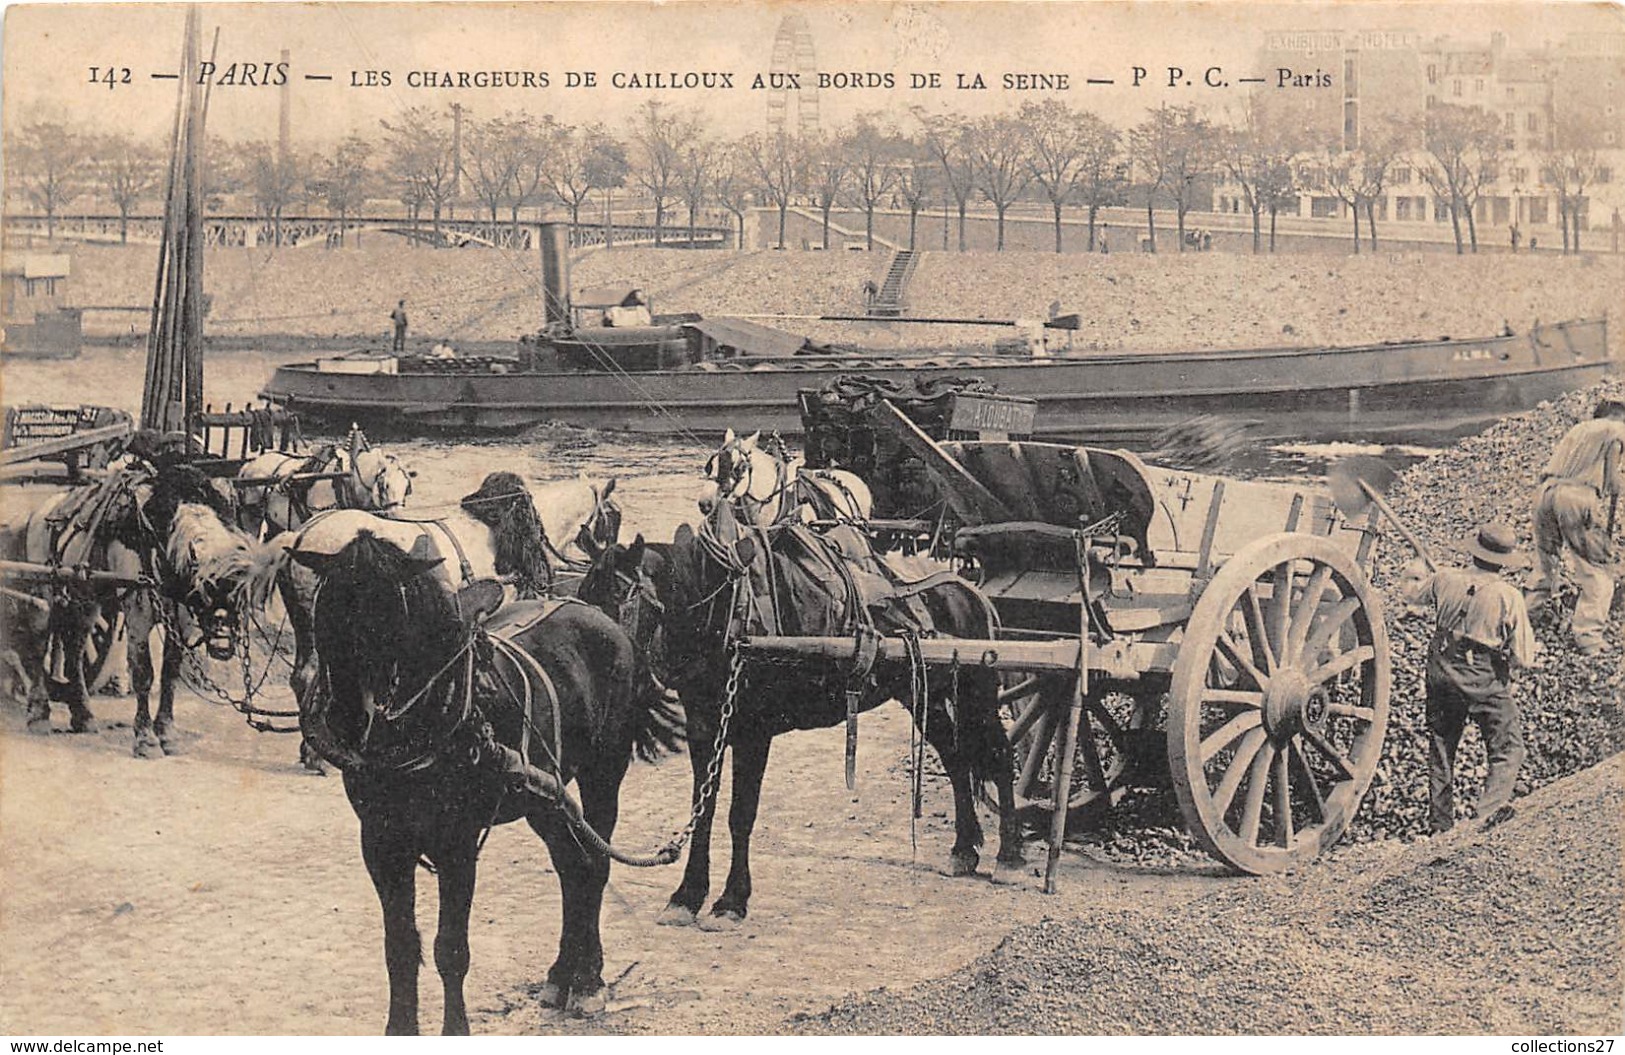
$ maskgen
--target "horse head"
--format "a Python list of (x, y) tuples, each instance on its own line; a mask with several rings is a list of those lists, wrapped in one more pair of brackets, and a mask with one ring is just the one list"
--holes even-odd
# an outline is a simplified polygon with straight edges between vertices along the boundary
[(387, 511), (403, 507), (412, 492), (413, 473), (402, 466), (397, 458), (370, 445), (359, 428), (352, 427), (349, 439), (349, 468), (347, 504), (352, 507), (378, 511)]
[(779, 443), (777, 453), (771, 453), (761, 447), (759, 431), (745, 437), (737, 437), (732, 429), (727, 429), (722, 445), (707, 460), (704, 472), (708, 483), (706, 491), (699, 501), (701, 512), (708, 514), (716, 503), (731, 503), (749, 521), (765, 520), (769, 522), (776, 518), (791, 470), (790, 461)]
[(601, 489), (583, 475), (582, 480), (590, 487), (593, 498), (593, 507), (577, 531), (574, 540), (576, 547), (593, 562), (606, 550), (615, 546), (618, 540), (623, 518), (622, 510), (612, 497), (617, 483), (616, 478), (610, 478)]
[(318, 585), (313, 614), (315, 645), (323, 673), (301, 700), (302, 727), (313, 748), (340, 768), (371, 766), (398, 767), (438, 745), (461, 716), (457, 709), (464, 669), (453, 660), (468, 644), (451, 587), (434, 571), (443, 560), (421, 535), (408, 551), (386, 536), (361, 526), (338, 548), (319, 552), (294, 544), (289, 556), (316, 574)]
[(248, 606), (263, 603), (262, 572), (275, 558), (275, 550), (261, 545), (238, 528), (233, 505), (202, 472), (189, 464), (161, 464), (149, 481), (136, 487), (136, 521), (145, 539), (130, 548), (153, 552), (164, 592), (175, 602), (183, 641), (194, 632), (214, 659), (227, 659), (236, 653), (240, 640), (242, 614)]

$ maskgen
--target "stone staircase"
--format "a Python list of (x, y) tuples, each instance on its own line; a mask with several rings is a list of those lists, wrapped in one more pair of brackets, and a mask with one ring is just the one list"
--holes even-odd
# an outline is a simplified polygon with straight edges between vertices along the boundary
[(885, 277), (875, 298), (868, 307), (867, 314), (874, 317), (899, 317), (902, 313), (904, 291), (916, 265), (918, 253), (908, 250), (898, 250), (892, 258)]

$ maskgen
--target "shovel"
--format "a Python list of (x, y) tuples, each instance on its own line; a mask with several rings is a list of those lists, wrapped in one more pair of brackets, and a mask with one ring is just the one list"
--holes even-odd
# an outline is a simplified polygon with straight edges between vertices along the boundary
[(1429, 548), (1409, 530), (1383, 497), (1395, 479), (1395, 471), (1383, 459), (1368, 455), (1357, 455), (1341, 459), (1329, 467), (1327, 480), (1334, 502), (1340, 511), (1351, 520), (1364, 516), (1373, 505), (1381, 512), (1414, 549), (1431, 571), (1438, 572), (1438, 565)]

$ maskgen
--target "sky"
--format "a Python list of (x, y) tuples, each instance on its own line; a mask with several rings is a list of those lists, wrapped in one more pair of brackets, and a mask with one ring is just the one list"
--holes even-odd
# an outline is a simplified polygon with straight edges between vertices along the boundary
[[(817, 104), (826, 128), (867, 110), (904, 114), (910, 106), (974, 115), (1014, 108), (1027, 99), (1062, 98), (1124, 125), (1164, 102), (1233, 110), (1245, 96), (1239, 77), (1275, 75), (1261, 66), (1260, 47), (1271, 30), (1398, 29), (1483, 40), (1499, 29), (1518, 47), (1577, 33), (1625, 32), (1621, 7), (1586, 3), (1212, 3), (970, 2), (934, 3), (670, 0), (660, 4), (611, 1), (594, 3), (204, 4), (204, 46), (219, 27), (218, 67), (263, 69), (289, 51), (292, 136), (302, 142), (331, 142), (352, 131), (369, 133), (410, 106), (460, 103), (476, 118), (516, 108), (576, 123), (598, 120), (623, 129), (640, 103), (653, 99), (699, 109), (718, 133), (732, 135), (765, 128), (768, 92), (748, 88), (755, 75), (771, 73), (774, 36), (787, 14), (805, 18), (822, 73), (891, 74), (893, 86), (820, 89)], [(0, 87), (6, 129), (43, 118), (162, 140), (172, 119), (176, 82), (151, 77), (178, 69), (185, 8), (179, 4), (24, 4), (6, 9)], [(279, 89), (218, 82), (211, 99), (209, 132), (233, 141), (276, 138)], [(420, 88), (413, 75), (492, 71), (547, 73), (548, 88)], [(612, 77), (670, 72), (729, 74), (732, 88), (661, 90), (614, 87)], [(1000, 78), (1016, 72), (1068, 77), (1067, 90), (1006, 88)], [(909, 74), (941, 75), (941, 87), (909, 88)], [(571, 73), (598, 75), (593, 87), (565, 87)], [(1209, 67), (1219, 67), (1219, 88), (1202, 83)], [(980, 74), (987, 90), (955, 86)], [(1167, 85), (1169, 66), (1185, 70), (1179, 84)], [(369, 71), (391, 83), (364, 86)], [(1135, 87), (1134, 66), (1147, 71)]]

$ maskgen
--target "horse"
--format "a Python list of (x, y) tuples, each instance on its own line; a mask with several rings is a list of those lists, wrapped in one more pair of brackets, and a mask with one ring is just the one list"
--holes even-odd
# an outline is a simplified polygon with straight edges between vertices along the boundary
[(741, 439), (729, 428), (720, 447), (707, 460), (704, 473), (712, 488), (699, 500), (702, 514), (717, 501), (731, 502), (746, 523), (774, 524), (786, 518), (868, 521), (874, 504), (869, 487), (857, 474), (841, 469), (806, 469), (803, 456), (791, 457), (778, 437), (773, 436), (772, 450), (762, 448), (759, 431)]
[[(468, 926), (483, 831), (523, 818), (547, 845), (562, 888), (562, 926), (557, 957), (548, 972), (542, 1002), (585, 1016), (605, 1007), (599, 916), (611, 858), (638, 863), (608, 847), (617, 819), (619, 788), (634, 752), (647, 759), (681, 738), (681, 718), (632, 692), (633, 646), (608, 615), (577, 600), (514, 601), (482, 620), (504, 593), (488, 580), (464, 585), (446, 566), (466, 556), (449, 538), (357, 511), (317, 522), (288, 553), (319, 578), (314, 615), (320, 678), (300, 702), (304, 732), (324, 757), (343, 770), (345, 791), (360, 822), (361, 853), (383, 910), (385, 959), (390, 989), (387, 1034), (417, 1033), (420, 942), (414, 916), (416, 866), (427, 861), (438, 880), (440, 912), (433, 957), (444, 988), (444, 1033), (469, 1032), (462, 984), (469, 965)], [(565, 791), (572, 780), (580, 791), (579, 805)]]
[[(865, 602), (838, 584), (846, 576), (879, 574), (876, 566), (856, 558), (868, 547), (854, 527), (833, 527), (842, 553), (832, 559), (806, 527), (792, 523), (773, 530), (742, 523), (729, 502), (718, 502), (697, 530), (686, 524), (667, 548), (614, 546), (605, 552), (580, 594), (622, 616), (632, 597), (657, 597), (667, 674), (685, 706), (696, 818), (685, 873), (658, 922), (724, 930), (742, 923), (751, 897), (750, 842), (772, 738), (787, 731), (831, 727), (893, 698), (912, 701), (916, 724), (943, 762), (953, 788), (956, 836), (946, 870), (955, 877), (975, 874), (982, 837), (973, 790), (988, 781), (996, 785), (1000, 824), (999, 867), (1018, 868), (1022, 863), (1022, 840), (1014, 808), (1011, 750), (999, 721), (997, 672), (970, 661), (947, 676), (928, 677), (922, 664), (882, 660), (867, 671), (851, 672), (824, 660), (747, 661), (732, 643), (741, 635), (765, 633), (824, 636), (853, 634)], [(998, 618), (982, 596), (951, 572), (941, 572), (902, 591), (925, 615), (933, 634), (984, 639), (994, 636)], [(724, 888), (706, 919), (699, 916), (710, 889), (710, 835), (716, 804), (710, 775), (727, 747), (733, 750), (733, 782), (729, 822), (734, 853)], [(870, 628), (906, 635), (920, 632), (917, 617), (899, 623), (884, 615)], [(810, 572), (808, 557), (826, 561), (824, 576)], [(851, 561), (846, 573), (832, 567), (835, 561)]]
[[(613, 500), (614, 478), (601, 487), (582, 474), (576, 480), (543, 486), (541, 510), (521, 478), (511, 472), (489, 473), (481, 487), (438, 516), (409, 519), (395, 507), (382, 511), (412, 531), (433, 532), (456, 550), (466, 581), (488, 577), (508, 582), (516, 598), (529, 599), (554, 591), (557, 562), (572, 562), (568, 551), (603, 537), (613, 538), (618, 531), (622, 515)], [(302, 698), (314, 678), (317, 662), (313, 620), (316, 580), (308, 570), (296, 563), (285, 563), (275, 583), (295, 646), (289, 680), (296, 699)], [(293, 531), (284, 532), (273, 544), (286, 548), (306, 525), (323, 534), (349, 532), (356, 521), (354, 506), (339, 510), (324, 509)], [(312, 772), (322, 772), (320, 759), (302, 744), (301, 762)], [(556, 537), (569, 538), (572, 532), (576, 537), (562, 550), (550, 541)]]
[[(267, 450), (246, 462), (237, 474), (239, 525), (252, 534), (266, 533), (267, 537), (298, 528), (314, 514), (333, 508), (359, 508), (386, 512), (404, 507), (412, 493), (414, 473), (404, 467), (396, 457), (370, 445), (358, 428), (352, 428), (346, 447), (325, 443), (307, 456)], [(333, 478), (304, 479), (300, 476), (345, 473)]]
[[(53, 642), (61, 651), (71, 732), (93, 732), (96, 723), (87, 703), (86, 644), (97, 620), (124, 616), (127, 633), (127, 663), (136, 700), (133, 755), (144, 758), (175, 752), (173, 696), (184, 652), (201, 645), (216, 659), (230, 659), (241, 646), (241, 614), (255, 600), (246, 592), (248, 583), (277, 556), (237, 529), (230, 504), (201, 472), (186, 464), (128, 465), (108, 478), (40, 506), (23, 527), (23, 556), (29, 562), (113, 573), (128, 583), (115, 589), (86, 581), (59, 587), (36, 641)], [(51, 645), (33, 646), (21, 666), (40, 688), (29, 690), (29, 728), (39, 732), (50, 728), (50, 700), (43, 688)], [(165, 632), (156, 716), (149, 701), (154, 679), (150, 635), (160, 625)]]

